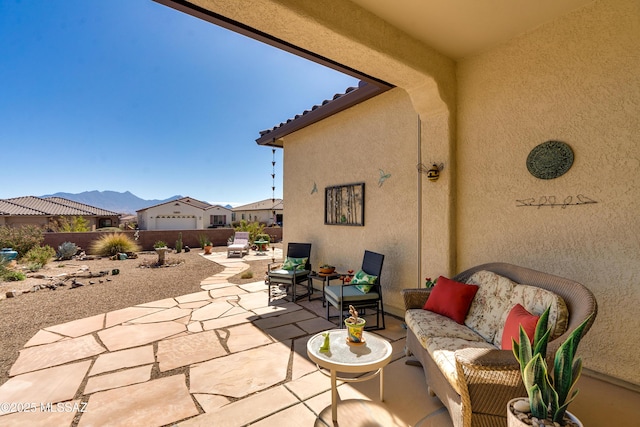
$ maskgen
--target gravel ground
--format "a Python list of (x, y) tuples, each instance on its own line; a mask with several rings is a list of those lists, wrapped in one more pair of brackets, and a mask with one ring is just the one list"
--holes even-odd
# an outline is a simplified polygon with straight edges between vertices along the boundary
[[(202, 250), (198, 248), (187, 253), (167, 254), (167, 267), (155, 268), (144, 268), (140, 265), (152, 265), (158, 260), (155, 253), (141, 253), (138, 258), (119, 261), (104, 258), (95, 260), (51, 262), (36, 274), (49, 276), (77, 272), (82, 265), (87, 266), (90, 272), (95, 273), (106, 270), (119, 269), (121, 273), (100, 278), (76, 278), (85, 285), (71, 290), (71, 280), (66, 280), (66, 286), (53, 290), (46, 289), (21, 295), (15, 298), (0, 299), (0, 385), (8, 380), (8, 372), (18, 356), (18, 352), (30, 338), (43, 328), (139, 304), (201, 291), (200, 284), (202, 280), (223, 270), (223, 266), (199, 256)], [(249, 262), (253, 278), (242, 279), (238, 276), (231, 277), (230, 282), (239, 284), (258, 281), (264, 276), (269, 260)], [(30, 289), (36, 284), (47, 284), (48, 280), (29, 278), (22, 282), (0, 282), (0, 294), (12, 289)], [(226, 247), (219, 247), (214, 251), (226, 251)], [(89, 280), (96, 282), (90, 286)]]

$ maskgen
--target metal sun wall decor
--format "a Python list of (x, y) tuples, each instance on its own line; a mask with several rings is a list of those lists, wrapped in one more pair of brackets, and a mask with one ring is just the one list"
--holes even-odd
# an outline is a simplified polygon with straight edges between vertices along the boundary
[(364, 207), (365, 187), (364, 183), (352, 184), (328, 187), (325, 188), (325, 224), (330, 225), (364, 226)]
[(574, 160), (574, 154), (570, 146), (563, 142), (550, 140), (538, 145), (532, 149), (527, 158), (526, 163), (528, 171), (535, 177), (541, 179), (552, 179), (560, 177), (570, 169)]

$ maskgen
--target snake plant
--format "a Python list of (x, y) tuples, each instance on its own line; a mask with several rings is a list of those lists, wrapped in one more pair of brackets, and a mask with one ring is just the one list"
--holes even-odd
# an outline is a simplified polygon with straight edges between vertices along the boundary
[(532, 344), (521, 325), (519, 335), (519, 344), (512, 338), (513, 352), (520, 365), (520, 369), (524, 384), (528, 394), (532, 416), (541, 419), (547, 419), (562, 424), (566, 410), (577, 394), (578, 390), (572, 390), (582, 371), (582, 361), (579, 357), (574, 361), (575, 355), (584, 330), (593, 314), (580, 324), (561, 345), (555, 353), (553, 375), (549, 371), (546, 361), (547, 344), (552, 330), (548, 326), (549, 308), (547, 308), (538, 321)]

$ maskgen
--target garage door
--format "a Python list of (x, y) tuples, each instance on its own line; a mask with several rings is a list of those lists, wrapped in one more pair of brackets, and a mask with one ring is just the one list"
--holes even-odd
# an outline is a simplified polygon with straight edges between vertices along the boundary
[(192, 229), (196, 228), (196, 216), (177, 216), (160, 216), (156, 218), (156, 230), (173, 230)]

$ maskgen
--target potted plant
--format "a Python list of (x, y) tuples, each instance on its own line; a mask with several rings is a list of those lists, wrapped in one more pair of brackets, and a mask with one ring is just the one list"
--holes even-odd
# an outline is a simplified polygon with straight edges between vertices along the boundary
[(212, 252), (213, 246), (210, 240), (206, 238), (203, 244), (204, 254), (207, 255), (211, 254)]
[(538, 321), (532, 343), (521, 325), (518, 343), (512, 338), (512, 346), (513, 352), (520, 365), (520, 369), (524, 385), (527, 391), (528, 399), (522, 398), (512, 399), (507, 406), (507, 426), (511, 427), (532, 426), (531, 421), (528, 423), (522, 420), (534, 417), (541, 421), (546, 419), (548, 425), (570, 425), (583, 427), (581, 422), (577, 418), (567, 411), (568, 406), (576, 396), (578, 390), (572, 390), (582, 371), (582, 360), (578, 358), (574, 360), (578, 345), (583, 333), (593, 314), (580, 324), (560, 346), (556, 352), (554, 359), (553, 374), (548, 370), (546, 361), (547, 345), (552, 331), (548, 326), (549, 308), (547, 308)]
[(364, 318), (360, 318), (356, 310), (353, 305), (349, 305), (349, 309), (350, 317), (344, 320), (347, 331), (348, 343), (354, 343), (359, 344), (364, 342), (363, 333), (366, 321)]
[(319, 272), (322, 274), (330, 274), (334, 272), (336, 267), (331, 265), (324, 263), (323, 264), (319, 266)]

